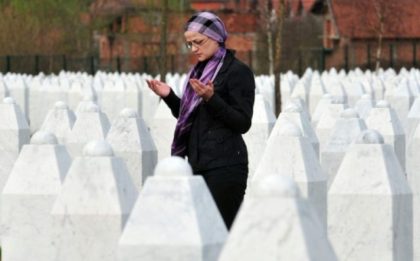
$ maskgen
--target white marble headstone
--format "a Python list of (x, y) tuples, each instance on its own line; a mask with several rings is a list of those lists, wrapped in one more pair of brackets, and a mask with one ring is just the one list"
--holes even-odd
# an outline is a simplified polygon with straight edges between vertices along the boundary
[(2, 221), (6, 229), (2, 237), (2, 258), (5, 260), (19, 260), (24, 261), (29, 260), (55, 260), (53, 239), (58, 235), (53, 235), (52, 223), (50, 212), (57, 195), (60, 191), (67, 172), (71, 164), (71, 159), (66, 149), (63, 145), (57, 145), (57, 138), (50, 132), (40, 131), (35, 133), (31, 139), (31, 144), (24, 145), (23, 149), (15, 163), (2, 194)]
[(159, 161), (171, 155), (171, 146), (177, 121), (173, 116), (170, 110), (163, 100), (159, 104), (151, 125), (150, 130), (158, 152), (158, 161)]
[(413, 253), (412, 236), (413, 238), (412, 194), (403, 171), (391, 146), (384, 143), (382, 136), (375, 130), (367, 130), (362, 133), (346, 155), (329, 190), (328, 199), (328, 229), (329, 237), (340, 260), (412, 260)]
[(64, 183), (51, 211), (57, 236), (54, 240), (55, 250), (55, 260), (66, 261), (82, 260), (99, 261), (116, 260), (116, 255), (119, 237), (120, 237), (137, 196), (137, 191), (123, 160), (113, 156), (113, 152), (109, 144), (103, 140), (89, 142), (84, 148), (83, 156), (75, 158), (68, 172)]
[(230, 261), (235, 260), (252, 261), (259, 260), (270, 261), (287, 260), (291, 261), (314, 260), (332, 261), (337, 259), (324, 230), (315, 212), (310, 204), (299, 195), (299, 190), (296, 185), (290, 178), (280, 175), (270, 175), (259, 181), (253, 188), (250, 195), (243, 203), (221, 254), (219, 261)]
[(57, 101), (54, 106), (48, 113), (41, 126), (40, 130), (48, 131), (54, 134), (60, 144), (65, 144), (67, 138), (70, 134), (73, 126), (76, 119), (74, 112), (70, 110), (64, 102)]
[(294, 122), (284, 118), (279, 118), (278, 123), (278, 128), (273, 129), (259, 164), (254, 175), (251, 185), (251, 190), (254, 183), (269, 175), (275, 174), (289, 176), (296, 182), (302, 193), (304, 198), (308, 199), (314, 207), (324, 228), (326, 227), (327, 177), (322, 170), (317, 156), (307, 137), (303, 137), (300, 128)]
[(320, 159), (322, 168), (324, 172), (328, 177), (328, 185), (331, 185), (332, 182), (340, 165), (343, 158), (349, 147), (359, 135), (362, 131), (366, 129), (365, 122), (359, 118), (357, 113), (353, 108), (348, 108), (341, 112), (340, 116), (337, 120), (329, 138), (326, 145), (320, 154)]
[(366, 124), (369, 129), (373, 129), (379, 131), (383, 137), (386, 144), (391, 145), (395, 152), (400, 163), (402, 168), (405, 169), (405, 157), (406, 145), (405, 132), (400, 122), (399, 118), (393, 109), (386, 100), (382, 100), (377, 102), (376, 107), (371, 110), (368, 117), (366, 119)]
[(148, 176), (152, 176), (157, 160), (157, 150), (151, 135), (142, 118), (139, 117), (136, 110), (127, 108), (120, 112), (120, 114), (113, 123), (107, 135), (107, 140), (113, 148), (115, 155), (121, 157), (125, 162), (135, 185), (139, 190)]
[(191, 168), (185, 160), (178, 157), (171, 157), (163, 160), (157, 165), (154, 176), (147, 179), (132, 212), (119, 242), (119, 260), (124, 261), (134, 260), (151, 261), (164, 261), (168, 260), (179, 261), (197, 261), (201, 260), (216, 261), (227, 236), (227, 230), (220, 214), (204, 181), (201, 176), (193, 176)]
[(261, 159), (262, 153), (264, 150), (269, 136), (274, 125), (276, 121), (276, 118), (272, 110), (269, 105), (264, 99), (262, 95), (258, 94), (255, 97), (253, 114), (251, 127), (249, 131), (243, 135), (244, 140), (246, 144), (248, 152), (249, 167), (248, 180), (250, 180)]
[(66, 140), (66, 145), (70, 153), (73, 158), (82, 155), (82, 150), (86, 143), (92, 140), (105, 139), (107, 134), (110, 127), (109, 121), (106, 115), (100, 111), (99, 107), (96, 104), (92, 103), (90, 105), (85, 107), (77, 116), (77, 118), (69, 135)]

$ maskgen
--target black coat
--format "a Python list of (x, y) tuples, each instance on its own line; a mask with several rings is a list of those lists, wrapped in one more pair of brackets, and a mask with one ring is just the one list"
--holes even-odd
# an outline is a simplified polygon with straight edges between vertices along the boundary
[[(223, 64), (218, 74), (214, 80), (214, 94), (207, 102), (203, 101), (199, 104), (193, 116), (193, 123), (189, 139), (187, 157), (195, 173), (216, 168), (240, 164), (248, 164), (248, 157), (245, 143), (241, 135), (247, 132), (250, 128), (251, 124), (255, 94), (255, 80), (252, 72), (247, 65), (235, 58), (233, 51), (228, 50), (225, 57)], [(178, 119), (180, 104), (180, 98), (171, 90), (170, 94), (164, 100), (171, 110), (173, 115)]]

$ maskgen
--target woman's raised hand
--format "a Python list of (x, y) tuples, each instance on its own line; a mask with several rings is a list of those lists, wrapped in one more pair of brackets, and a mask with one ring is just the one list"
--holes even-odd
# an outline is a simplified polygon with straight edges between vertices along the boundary
[(207, 101), (213, 96), (214, 92), (214, 86), (212, 82), (210, 82), (206, 85), (203, 84), (203, 83), (196, 79), (190, 79), (189, 81), (193, 89), (197, 94), (197, 95), (201, 97), (206, 101)]
[(163, 82), (156, 80), (152, 79), (150, 80), (146, 80), (147, 83), (149, 87), (154, 93), (163, 98), (168, 96), (170, 92), (170, 86)]

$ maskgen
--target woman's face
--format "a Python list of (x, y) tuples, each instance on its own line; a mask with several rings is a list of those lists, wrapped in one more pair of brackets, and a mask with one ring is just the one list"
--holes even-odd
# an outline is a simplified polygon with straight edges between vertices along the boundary
[(217, 51), (219, 47), (219, 43), (216, 41), (212, 39), (207, 36), (197, 32), (187, 31), (184, 34), (185, 39), (187, 44), (187, 47), (191, 49), (192, 53), (196, 56), (199, 61), (204, 61), (212, 57)]

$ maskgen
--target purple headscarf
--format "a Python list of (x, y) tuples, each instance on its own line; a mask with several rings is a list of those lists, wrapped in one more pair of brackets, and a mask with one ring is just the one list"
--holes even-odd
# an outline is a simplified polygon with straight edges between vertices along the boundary
[(221, 19), (212, 13), (208, 12), (201, 12), (192, 16), (188, 21), (186, 25), (185, 30), (199, 33), (205, 35), (219, 43), (219, 48), (215, 54), (207, 61), (197, 63), (190, 71), (184, 85), (184, 93), (181, 99), (180, 111), (176, 127), (172, 144), (171, 153), (174, 156), (179, 156), (184, 157), (187, 153), (187, 144), (192, 125), (193, 118), (192, 116), (195, 110), (202, 100), (194, 91), (190, 85), (189, 80), (192, 78), (198, 78), (202, 83), (206, 85), (215, 78), (223, 63), (223, 60), (226, 53), (225, 44), (224, 44), (227, 37), (227, 32)]

